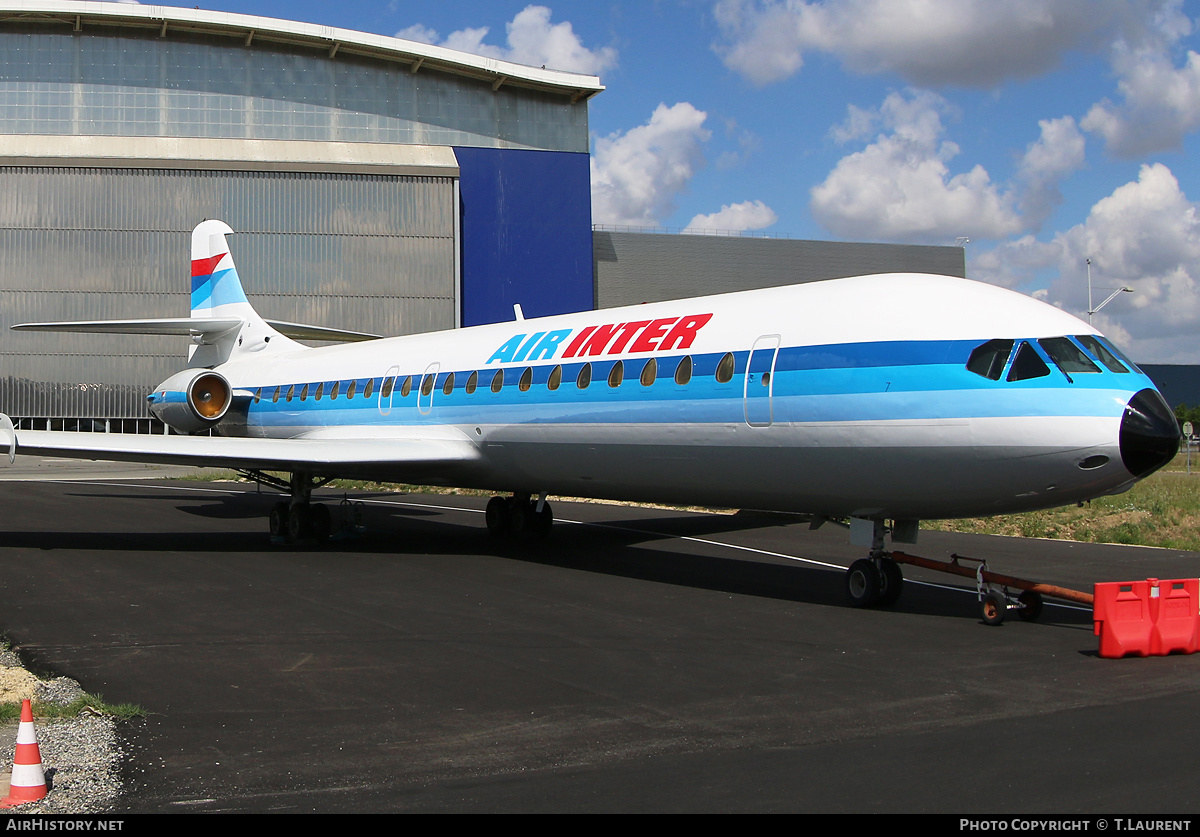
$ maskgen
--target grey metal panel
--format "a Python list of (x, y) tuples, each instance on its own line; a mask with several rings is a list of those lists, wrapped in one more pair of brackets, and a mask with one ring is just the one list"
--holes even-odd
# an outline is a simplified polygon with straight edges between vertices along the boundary
[(739, 236), (712, 236), (602, 231), (593, 232), (594, 272), (596, 308), (602, 308), (785, 285), (842, 277), (893, 272), (922, 272), (965, 277), (965, 255), (961, 247), (947, 247), (754, 238)]
[(247, 47), (224, 40), (115, 36), (107, 34), (44, 32), (8, 28), (0, 33), (0, 122), (7, 133), (137, 136), (217, 137), (504, 147), (584, 152), (588, 150), (587, 106), (558, 93), (501, 86), (497, 91), (477, 80), (430, 72), (413, 73), (406, 67), (354, 57), (331, 61), (322, 54), (278, 48)]
[(240, 232), (230, 242), (249, 299), (265, 317), (391, 335), (454, 327), (456, 314), (455, 178), (308, 173), (0, 167), (0, 363), (0, 409), (17, 416), (145, 417), (145, 392), (184, 364), (186, 340), (157, 337), (11, 332), (9, 325), (29, 321), (184, 316), (190, 308), (190, 229), (204, 217), (219, 217)]

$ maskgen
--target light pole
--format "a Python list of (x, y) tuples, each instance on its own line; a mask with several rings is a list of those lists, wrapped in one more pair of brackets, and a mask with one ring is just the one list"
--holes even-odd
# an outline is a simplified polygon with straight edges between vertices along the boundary
[(1114, 291), (1098, 305), (1093, 307), (1092, 285), (1091, 278), (1091, 262), (1089, 257), (1086, 261), (1087, 267), (1088, 289), (1088, 309), (1089, 325), (1092, 325), (1092, 316), (1110, 302), (1122, 292), (1132, 293), (1134, 289), (1127, 287), (1120, 287)]

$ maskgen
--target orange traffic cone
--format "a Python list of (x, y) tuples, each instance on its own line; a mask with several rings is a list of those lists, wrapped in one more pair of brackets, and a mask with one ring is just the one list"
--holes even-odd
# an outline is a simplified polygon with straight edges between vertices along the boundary
[(21, 719), (19, 724), (9, 796), (0, 799), (0, 807), (6, 808), (41, 799), (46, 796), (47, 791), (39, 747), (36, 737), (30, 700), (25, 699), (22, 704)]

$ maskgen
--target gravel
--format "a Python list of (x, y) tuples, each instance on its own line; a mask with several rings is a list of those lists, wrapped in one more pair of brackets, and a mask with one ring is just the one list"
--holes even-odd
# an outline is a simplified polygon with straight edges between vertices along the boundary
[[(122, 753), (112, 717), (85, 710), (74, 718), (34, 719), (38, 744), (48, 788), (47, 797), (4, 811), (13, 814), (91, 814), (111, 811), (121, 792), (119, 769)], [(65, 677), (42, 681), (29, 675), (21, 666), (19, 658), (9, 650), (0, 653), (0, 692), (6, 701), (30, 698), (36, 702), (66, 706), (84, 694), (78, 682)], [(4, 758), (1, 790), (6, 787), (15, 749), (18, 723), (0, 724), (0, 753)]]

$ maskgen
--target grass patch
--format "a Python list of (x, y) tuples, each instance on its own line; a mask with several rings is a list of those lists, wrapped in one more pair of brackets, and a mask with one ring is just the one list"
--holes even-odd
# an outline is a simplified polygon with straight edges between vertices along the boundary
[[(101, 696), (85, 693), (69, 704), (65, 705), (35, 701), (31, 704), (35, 719), (69, 719), (85, 714), (107, 715), (122, 721), (145, 715), (144, 710), (135, 704), (126, 703), (118, 704), (108, 704)], [(14, 722), (20, 720), (21, 703), (0, 703), (0, 722)]]

